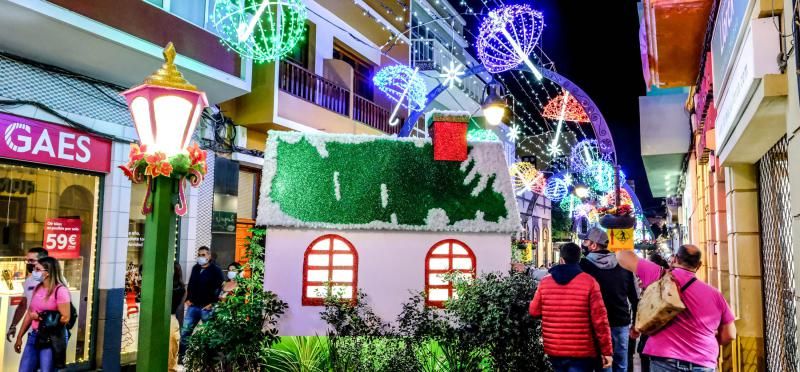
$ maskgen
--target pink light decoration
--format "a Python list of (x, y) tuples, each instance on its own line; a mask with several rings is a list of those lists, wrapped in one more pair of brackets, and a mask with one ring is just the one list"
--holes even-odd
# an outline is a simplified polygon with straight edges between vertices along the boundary
[[(573, 95), (569, 95), (567, 99), (567, 104), (564, 119), (565, 121), (569, 121), (583, 123), (589, 123), (590, 119), (582, 106)], [(562, 94), (550, 100), (545, 107), (542, 116), (553, 120), (559, 120), (564, 99), (564, 95)]]
[[(613, 207), (615, 203), (615, 191), (613, 190), (603, 196), (600, 201), (603, 207)], [(625, 188), (620, 188), (620, 205), (628, 205), (633, 206), (633, 202), (631, 196)]]

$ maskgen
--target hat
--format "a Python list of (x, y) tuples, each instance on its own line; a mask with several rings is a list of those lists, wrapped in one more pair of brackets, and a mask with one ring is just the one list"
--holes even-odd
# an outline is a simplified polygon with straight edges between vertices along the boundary
[(602, 229), (598, 227), (592, 227), (587, 233), (578, 235), (581, 240), (587, 240), (603, 245), (608, 245), (609, 241), (607, 233)]

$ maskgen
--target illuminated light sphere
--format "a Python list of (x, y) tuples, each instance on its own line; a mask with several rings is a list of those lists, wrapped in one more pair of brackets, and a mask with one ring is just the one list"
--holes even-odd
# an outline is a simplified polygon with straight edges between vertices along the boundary
[(575, 208), (583, 203), (582, 199), (573, 194), (569, 194), (561, 200), (559, 204), (559, 208), (563, 211), (567, 211), (574, 210)]
[(426, 102), (427, 89), (424, 80), (410, 67), (403, 65), (391, 65), (383, 68), (377, 72), (373, 78), (374, 85), (396, 103), (413, 111), (420, 111), (424, 109)]
[(547, 182), (544, 191), (544, 196), (552, 201), (556, 202), (560, 202), (568, 194), (569, 190), (567, 185), (561, 178), (557, 177), (551, 177)]
[[(499, 73), (513, 69), (523, 63), (530, 64), (529, 56), (533, 51), (541, 36), (544, 25), (543, 16), (541, 12), (534, 10), (527, 5), (510, 5), (493, 10), (484, 19), (481, 25), (476, 47), (479, 58), (488, 72), (493, 73)], [(511, 40), (506, 36), (511, 36)]]
[(586, 171), (586, 169), (594, 163), (603, 159), (597, 144), (597, 140), (583, 140), (578, 143), (572, 148), (570, 156), (570, 168), (575, 172), (582, 173)]
[[(606, 161), (597, 161), (585, 170), (583, 174), (585, 179), (590, 182), (590, 187), (599, 192), (604, 193), (613, 190), (615, 186), (615, 167), (610, 163)], [(620, 185), (625, 184), (625, 176), (624, 172), (620, 171), (619, 181)]]
[(307, 18), (307, 10), (302, 0), (217, 0), (214, 7), (211, 21), (217, 31), (223, 45), (234, 51), (244, 58), (249, 58), (258, 63), (277, 61), (294, 50), (299, 43), (305, 36), (305, 30)]
[(515, 191), (519, 194), (529, 191), (539, 194), (543, 193), (545, 186), (545, 179), (544, 174), (539, 172), (534, 166), (534, 165), (528, 162), (518, 162), (511, 165), (509, 169)]
[[(567, 99), (565, 112), (563, 120), (567, 121), (583, 123), (589, 123), (590, 119), (582, 106), (573, 95), (568, 95)], [(564, 104), (564, 99), (565, 95), (560, 95), (548, 101), (541, 116), (554, 120), (560, 120), (562, 108)]]

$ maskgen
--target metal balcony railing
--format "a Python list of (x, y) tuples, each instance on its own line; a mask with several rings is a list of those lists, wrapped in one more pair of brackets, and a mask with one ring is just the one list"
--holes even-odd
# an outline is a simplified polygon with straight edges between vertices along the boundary
[(279, 81), (279, 89), (299, 98), (345, 116), (350, 116), (350, 91), (329, 80), (317, 75), (301, 66), (285, 60), (280, 62)]
[[(361, 96), (354, 94), (353, 107), (353, 119), (389, 134), (394, 134), (398, 132), (401, 126), (400, 124), (393, 126), (389, 125), (390, 111)], [(398, 120), (402, 123), (403, 118), (398, 117)]]

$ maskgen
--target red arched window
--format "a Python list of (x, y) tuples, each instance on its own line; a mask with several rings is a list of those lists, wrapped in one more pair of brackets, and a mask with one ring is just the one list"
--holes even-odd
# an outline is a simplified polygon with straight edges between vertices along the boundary
[(313, 241), (305, 251), (303, 269), (302, 306), (320, 306), (324, 304), (324, 299), (331, 289), (335, 295), (344, 299), (355, 300), (357, 292), (358, 270), (358, 256), (356, 250), (349, 241), (338, 235), (324, 235)]
[(476, 259), (474, 254), (470, 248), (462, 242), (457, 240), (449, 239), (436, 243), (429, 251), (426, 258), (426, 273), (425, 282), (426, 304), (433, 306), (442, 307), (445, 301), (449, 300), (453, 295), (453, 284), (444, 279), (444, 275), (451, 272), (455, 272), (470, 277), (475, 277), (476, 267)]

